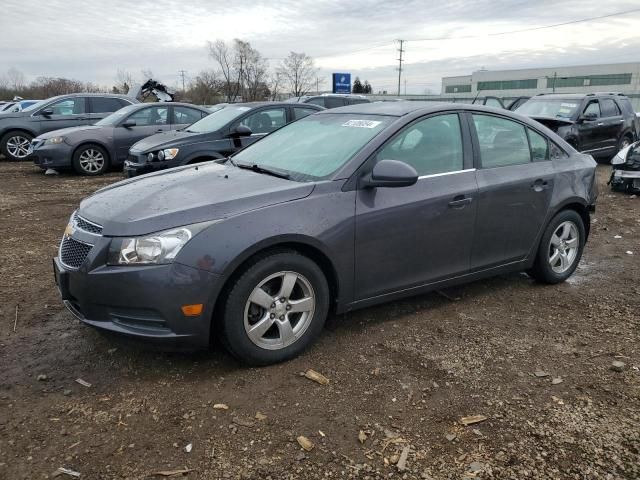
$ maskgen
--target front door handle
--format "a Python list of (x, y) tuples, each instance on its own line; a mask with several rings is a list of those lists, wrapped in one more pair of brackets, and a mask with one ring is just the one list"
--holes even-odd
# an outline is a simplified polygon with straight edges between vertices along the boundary
[(599, 122), (598, 124), (597, 122), (597, 126), (602, 126), (603, 124), (603, 122)]
[(459, 208), (463, 208), (467, 205), (471, 203), (472, 203), (472, 197), (466, 197), (463, 195), (459, 195), (455, 197), (454, 198), (454, 199), (448, 203), (449, 207), (459, 209)]

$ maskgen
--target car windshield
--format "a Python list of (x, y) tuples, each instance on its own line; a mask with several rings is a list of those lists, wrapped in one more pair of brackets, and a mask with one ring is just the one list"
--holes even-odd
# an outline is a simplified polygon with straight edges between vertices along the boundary
[(537, 98), (535, 99), (531, 99), (520, 106), (516, 110), (518, 113), (529, 116), (533, 116), (555, 118), (561, 118), (568, 119), (572, 117), (578, 108), (581, 102), (579, 100), (569, 99), (562, 99), (558, 98), (550, 99)]
[(233, 160), (236, 164), (253, 165), (268, 169), (273, 169), (288, 175), (291, 180), (300, 181), (315, 181), (327, 178), (334, 173), (396, 118), (386, 116), (342, 114), (323, 114), (310, 116), (295, 122), (276, 131), (234, 155)]
[(191, 125), (186, 130), (187, 132), (198, 133), (204, 133), (217, 131), (233, 120), (239, 117), (250, 110), (251, 110), (251, 107), (243, 106), (228, 106), (214, 112)]
[(122, 108), (112, 113), (101, 120), (95, 123), (94, 125), (99, 126), (113, 126), (120, 122), (123, 118), (139, 108), (139, 105), (131, 105)]

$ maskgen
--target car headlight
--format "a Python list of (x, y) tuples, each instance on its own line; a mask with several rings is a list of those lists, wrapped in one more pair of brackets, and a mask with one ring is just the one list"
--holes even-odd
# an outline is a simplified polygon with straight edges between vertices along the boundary
[(107, 264), (112, 265), (168, 264), (173, 262), (180, 251), (194, 236), (208, 226), (216, 222), (212, 221), (176, 228), (144, 236), (127, 238), (113, 238), (110, 245)]
[(170, 160), (176, 157), (180, 149), (176, 148), (168, 148), (170, 149), (165, 149), (159, 152), (158, 153), (158, 158), (161, 160)]
[(60, 144), (64, 142), (65, 138), (66, 137), (61, 136), (57, 136), (45, 140), (45, 143), (50, 144)]

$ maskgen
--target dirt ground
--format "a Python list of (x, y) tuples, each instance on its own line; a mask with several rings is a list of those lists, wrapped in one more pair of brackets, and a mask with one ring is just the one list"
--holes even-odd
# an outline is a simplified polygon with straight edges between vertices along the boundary
[[(68, 175), (46, 177), (29, 164), (0, 163), (0, 479), (47, 479), (61, 466), (81, 473), (81, 479), (129, 479), (162, 478), (157, 472), (187, 469), (186, 479), (300, 479), (355, 478), (450, 479), (477, 478), (519, 479), (530, 478), (605, 479), (640, 478), (640, 198), (610, 193), (605, 183), (609, 168), (599, 166), (600, 197), (589, 243), (578, 271), (566, 284), (541, 286), (523, 274), (508, 275), (332, 318), (319, 342), (299, 358), (284, 364), (260, 369), (243, 367), (219, 349), (198, 353), (165, 353), (108, 339), (75, 320), (62, 307), (52, 277), (51, 261), (68, 218), (83, 196), (121, 177), (116, 172), (95, 180)], [(299, 374), (312, 368), (329, 378), (330, 384), (320, 385)], [(478, 414), (487, 419), (465, 427), (461, 418)], [(302, 450), (296, 438), (305, 436), (315, 445), (311, 451)], [(623, 361), (622, 372), (611, 369), (613, 361)]]

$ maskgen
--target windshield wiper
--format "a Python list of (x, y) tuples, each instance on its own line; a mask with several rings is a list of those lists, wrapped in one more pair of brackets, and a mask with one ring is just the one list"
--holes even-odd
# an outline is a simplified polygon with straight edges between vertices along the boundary
[(233, 159), (229, 156), (228, 156), (225, 158), (225, 162), (226, 161), (232, 164), (232, 165), (237, 167), (238, 166)]
[(233, 162), (238, 168), (248, 169), (258, 173), (268, 174), (280, 178), (287, 179), (291, 178), (289, 174), (276, 170), (267, 168), (256, 164), (247, 164), (243, 163)]

